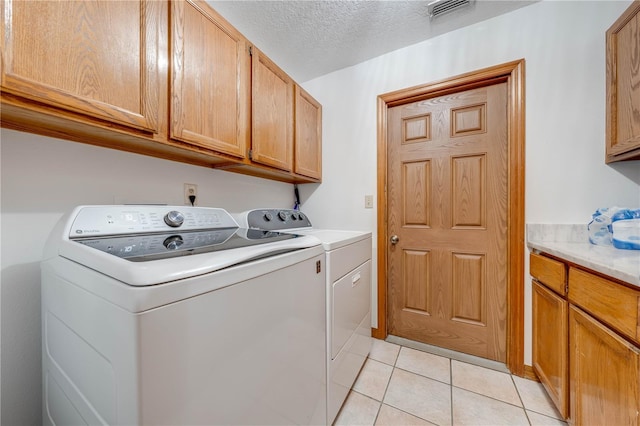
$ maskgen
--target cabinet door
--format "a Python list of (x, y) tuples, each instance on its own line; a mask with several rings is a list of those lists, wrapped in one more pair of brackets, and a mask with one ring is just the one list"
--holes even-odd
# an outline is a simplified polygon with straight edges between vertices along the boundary
[(639, 393), (639, 349), (621, 338), (587, 314), (572, 305), (569, 312), (570, 330), (570, 401), (571, 421), (577, 425), (638, 425)]
[(295, 158), (294, 173), (317, 179), (321, 179), (322, 173), (322, 158), (321, 140), (322, 112), (321, 105), (305, 91), (300, 87), (296, 85), (295, 88)]
[(170, 87), (171, 100), (170, 105), (170, 138), (241, 158), (245, 157), (250, 135), (248, 119), (250, 99), (250, 65), (246, 39), (203, 2), (187, 1), (173, 1), (171, 10), (172, 68)]
[(562, 416), (566, 419), (568, 412), (568, 302), (537, 282), (533, 281), (533, 368)]
[(293, 152), (293, 80), (257, 49), (253, 47), (252, 52), (252, 161), (287, 171), (292, 171)]
[(619, 159), (640, 158), (640, 10), (640, 1), (635, 1), (631, 5), (606, 33), (607, 51), (607, 160), (612, 161), (619, 155), (634, 152), (635, 158), (627, 155)]
[(1, 91), (56, 108), (81, 114), (109, 122), (150, 132), (158, 132), (158, 56), (160, 4), (154, 1), (23, 1), (5, 0), (2, 5), (2, 62)]

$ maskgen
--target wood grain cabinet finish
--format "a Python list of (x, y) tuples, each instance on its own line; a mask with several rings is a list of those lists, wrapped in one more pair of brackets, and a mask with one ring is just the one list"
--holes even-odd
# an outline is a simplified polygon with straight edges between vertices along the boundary
[(299, 86), (295, 84), (295, 136), (294, 141), (295, 145), (294, 168), (294, 173), (319, 180), (322, 176), (322, 107), (318, 102)]
[(159, 1), (154, 0), (108, 1), (28, 1), (6, 0), (1, 3), (0, 42), (2, 67), (0, 73), (2, 127), (86, 143), (291, 183), (321, 182), (321, 106), (300, 88), (294, 93), (294, 80), (253, 46), (254, 56), (250, 57), (249, 42), (203, 0)]
[(613, 281), (580, 269), (572, 267), (569, 271), (569, 298), (571, 303), (580, 307), (626, 337), (640, 343), (639, 326), (639, 314), (640, 292)]
[(570, 415), (571, 423), (577, 425), (637, 425), (639, 404), (639, 349), (619, 336), (590, 315), (572, 305), (569, 312), (570, 344)]
[(292, 79), (264, 54), (254, 47), (252, 47), (252, 140), (251, 145), (252, 161), (287, 171), (293, 171), (294, 115), (294, 83)]
[(568, 414), (568, 378), (569, 374), (568, 363), (568, 304), (567, 300), (534, 280), (533, 282), (533, 365), (534, 370), (561, 415), (566, 418)]
[(569, 378), (568, 359), (568, 302), (566, 298), (567, 278), (567, 268), (564, 263), (541, 254), (531, 253), (530, 258), (530, 273), (533, 278), (532, 285), (533, 321), (532, 352), (533, 368), (538, 377), (561, 415), (566, 418), (568, 414), (568, 382)]
[(5, 0), (0, 4), (2, 16), (1, 38), (2, 58), (1, 85), (3, 94), (13, 95), (51, 107), (151, 133), (158, 132), (158, 66), (159, 30), (161, 15), (158, 1), (25, 1)]
[(250, 100), (250, 61), (246, 39), (210, 8), (194, 1), (172, 1), (171, 6), (172, 71), (170, 83), (171, 115), (170, 138), (241, 158), (245, 158), (250, 136), (249, 116)]
[(606, 33), (607, 56), (606, 61), (607, 88), (606, 139), (606, 162), (623, 160), (640, 159), (640, 0), (636, 0), (630, 6), (612, 26)]

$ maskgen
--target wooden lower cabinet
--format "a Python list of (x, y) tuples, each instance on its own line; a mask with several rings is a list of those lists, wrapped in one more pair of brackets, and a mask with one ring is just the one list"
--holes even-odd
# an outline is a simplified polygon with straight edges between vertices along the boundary
[(570, 423), (577, 425), (637, 425), (639, 404), (639, 348), (623, 339), (592, 317), (572, 304), (569, 309), (570, 359)]
[(568, 311), (568, 301), (561, 297), (536, 281), (533, 281), (533, 368), (561, 415), (566, 419), (568, 414), (568, 323), (567, 319)]

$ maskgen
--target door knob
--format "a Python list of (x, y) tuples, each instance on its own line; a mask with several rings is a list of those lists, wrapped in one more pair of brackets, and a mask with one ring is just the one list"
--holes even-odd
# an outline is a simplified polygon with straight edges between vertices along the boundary
[(391, 236), (390, 240), (391, 244), (395, 245), (396, 244), (399, 242), (399, 237), (396, 235), (392, 235), (394, 236)]

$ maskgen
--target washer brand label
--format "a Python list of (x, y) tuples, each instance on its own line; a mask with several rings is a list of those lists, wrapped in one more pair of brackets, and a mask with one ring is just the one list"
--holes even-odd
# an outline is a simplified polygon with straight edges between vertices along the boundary
[(78, 229), (74, 232), (79, 235), (86, 234), (98, 233), (101, 231), (97, 229), (86, 229), (84, 230)]

